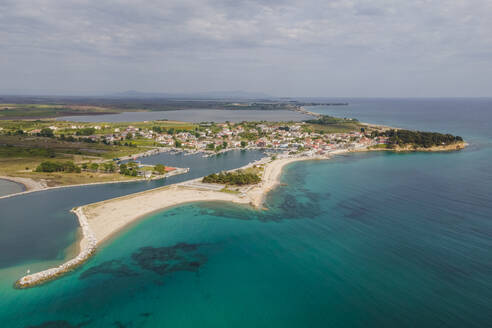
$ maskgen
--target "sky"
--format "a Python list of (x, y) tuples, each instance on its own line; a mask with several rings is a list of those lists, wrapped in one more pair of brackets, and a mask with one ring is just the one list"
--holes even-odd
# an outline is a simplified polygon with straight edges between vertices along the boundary
[(240, 90), (265, 93), (274, 96), (361, 97), (461, 97), (492, 96), (492, 0), (486, 0), (248, 0), (147, 0), (0, 0), (0, 93), (78, 95), (103, 94), (133, 90), (144, 92), (188, 93), (226, 90)]

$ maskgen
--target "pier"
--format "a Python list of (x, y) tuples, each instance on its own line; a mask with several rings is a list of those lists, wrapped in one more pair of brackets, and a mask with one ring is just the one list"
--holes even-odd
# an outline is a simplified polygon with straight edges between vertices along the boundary
[(27, 275), (19, 279), (14, 285), (18, 288), (26, 288), (34, 286), (57, 277), (67, 272), (72, 270), (87, 260), (96, 250), (97, 240), (89, 225), (87, 218), (83, 212), (82, 207), (77, 207), (71, 211), (77, 215), (82, 231), (83, 237), (79, 244), (81, 249), (78, 255), (74, 258), (54, 268), (52, 268), (35, 273)]

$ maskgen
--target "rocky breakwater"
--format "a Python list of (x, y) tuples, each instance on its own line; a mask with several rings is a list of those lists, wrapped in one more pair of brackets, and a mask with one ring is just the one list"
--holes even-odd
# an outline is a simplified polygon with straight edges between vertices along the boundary
[(45, 270), (35, 273), (27, 275), (18, 280), (14, 285), (18, 288), (28, 288), (45, 282), (53, 279), (67, 272), (72, 270), (87, 260), (96, 250), (97, 241), (89, 225), (87, 218), (83, 212), (82, 208), (79, 207), (72, 210), (77, 216), (82, 229), (83, 237), (80, 243), (80, 252), (76, 257), (64, 263), (57, 267)]

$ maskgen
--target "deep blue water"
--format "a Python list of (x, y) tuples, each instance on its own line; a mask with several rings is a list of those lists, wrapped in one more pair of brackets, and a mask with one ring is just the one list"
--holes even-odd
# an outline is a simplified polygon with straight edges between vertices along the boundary
[[(372, 100), (366, 104), (345, 108), (349, 117), (358, 112), (360, 120), (425, 130), (430, 129), (460, 134), (472, 144), (465, 151), (446, 153), (361, 153), (338, 157), (332, 160), (294, 163), (286, 168), (280, 186), (268, 195), (265, 212), (226, 203), (196, 203), (172, 208), (140, 221), (103, 246), (87, 264), (73, 273), (46, 285), (26, 290), (14, 290), (12, 284), (26, 266), (9, 266), (0, 271), (0, 320), (10, 327), (364, 327), (488, 327), (492, 321), (492, 174), (492, 134), (488, 127), (492, 118), (492, 101), (470, 100), (453, 105), (455, 100), (432, 101), (424, 115), (418, 110), (398, 116), (392, 111), (410, 110), (426, 100)], [(317, 108), (327, 112), (334, 108)]]

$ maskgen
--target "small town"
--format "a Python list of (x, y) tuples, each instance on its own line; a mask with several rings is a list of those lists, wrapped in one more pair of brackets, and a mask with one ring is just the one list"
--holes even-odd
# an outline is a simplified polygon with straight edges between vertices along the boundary
[(69, 141), (82, 141), (90, 143), (101, 143), (115, 145), (136, 146), (144, 140), (150, 141), (149, 146), (165, 147), (175, 151), (216, 153), (234, 149), (268, 149), (283, 150), (293, 153), (315, 154), (319, 155), (331, 150), (355, 148), (363, 148), (387, 143), (388, 137), (374, 137), (362, 127), (358, 131), (333, 133), (326, 133), (321, 130), (315, 130), (308, 124), (304, 122), (288, 123), (245, 122), (241, 123), (202, 123), (191, 129), (182, 130), (172, 128), (166, 129), (157, 125), (149, 128), (143, 128), (130, 125), (124, 128), (117, 127), (113, 128), (108, 125), (72, 125), (68, 128), (52, 125), (46, 128), (17, 132), (35, 136), (50, 136)]

